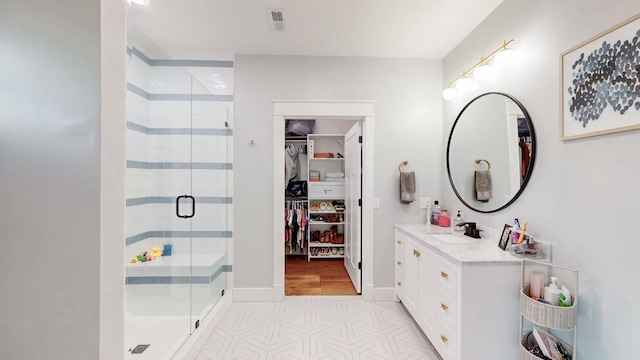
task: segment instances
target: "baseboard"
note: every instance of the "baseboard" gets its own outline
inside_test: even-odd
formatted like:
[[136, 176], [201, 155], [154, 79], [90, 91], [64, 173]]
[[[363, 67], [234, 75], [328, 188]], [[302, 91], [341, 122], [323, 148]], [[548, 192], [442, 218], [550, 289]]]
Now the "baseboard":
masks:
[[274, 288], [234, 288], [233, 291], [233, 302], [264, 301], [274, 301]]
[[396, 300], [395, 299], [395, 290], [392, 286], [387, 288], [375, 288], [374, 291], [374, 301], [387, 302]]
[[231, 290], [229, 296], [223, 296], [206, 317], [202, 321], [199, 329], [189, 336], [183, 344], [173, 356], [171, 360], [191, 360], [195, 358], [207, 339], [214, 329], [220, 322], [223, 316], [231, 305], [232, 304], [233, 290]]
[[362, 287], [362, 294], [361, 292], [363, 299], [367, 302], [371, 302], [376, 301], [375, 298], [375, 287], [371, 284], [364, 284]]

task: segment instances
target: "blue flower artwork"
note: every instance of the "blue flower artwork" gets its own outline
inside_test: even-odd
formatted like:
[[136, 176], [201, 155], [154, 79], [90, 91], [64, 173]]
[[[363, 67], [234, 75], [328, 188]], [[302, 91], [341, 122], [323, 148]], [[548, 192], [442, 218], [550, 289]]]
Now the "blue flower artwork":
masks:
[[621, 115], [633, 111], [640, 111], [640, 28], [632, 38], [613, 42], [603, 41], [600, 47], [587, 54], [583, 51], [570, 66], [571, 76], [571, 81], [568, 87], [564, 90], [568, 96], [566, 105], [573, 120], [579, 122], [582, 128], [586, 128], [592, 123], [600, 119], [604, 111], [608, 108]]

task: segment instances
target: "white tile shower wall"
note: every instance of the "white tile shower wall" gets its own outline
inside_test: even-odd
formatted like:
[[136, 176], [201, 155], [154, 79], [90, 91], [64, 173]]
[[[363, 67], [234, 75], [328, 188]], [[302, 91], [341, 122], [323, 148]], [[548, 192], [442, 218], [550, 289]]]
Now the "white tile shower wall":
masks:
[[131, 91], [127, 91], [127, 108], [127, 121], [133, 122], [137, 124], [142, 126], [149, 127], [150, 123], [150, 104], [149, 100], [142, 96]]
[[150, 92], [150, 72], [149, 65], [136, 56], [128, 56], [127, 65], [127, 82], [132, 84], [148, 93]]
[[223, 197], [227, 197], [227, 186], [232, 183], [227, 178], [227, 171], [223, 170], [193, 170], [194, 175], [193, 188], [193, 192], [201, 196]]
[[125, 137], [127, 146], [126, 147], [126, 159], [129, 160], [148, 162], [149, 160], [149, 135], [140, 132], [135, 130], [127, 129]]
[[146, 169], [141, 169], [127, 168], [125, 172], [126, 176], [126, 198], [128, 199], [146, 197], [150, 196], [149, 185], [149, 171]]
[[125, 210], [126, 217], [127, 223], [125, 234], [127, 238], [141, 234], [149, 231], [150, 221], [149, 216], [146, 210], [142, 204], [137, 206], [127, 206]]
[[219, 276], [211, 285], [203, 285], [197, 284], [191, 285], [185, 284], [157, 285], [153, 284], [137, 285], [132, 285], [127, 287], [127, 311], [134, 315], [189, 315], [192, 309], [197, 312], [192, 315], [196, 316], [200, 315], [198, 309], [203, 309], [211, 303], [211, 299], [218, 297], [222, 288], [224, 288], [224, 276]]
[[174, 66], [152, 66], [150, 74], [150, 93], [157, 94], [192, 94], [192, 88], [198, 89], [192, 85], [192, 80], [191, 75], [186, 72], [182, 67]]
[[[173, 128], [190, 126], [190, 121], [189, 117], [191, 113], [191, 105], [190, 101], [166, 100], [159, 100], [150, 102], [150, 113], [152, 120], [152, 127], [169, 127]], [[180, 117], [170, 117], [172, 116], [179, 115], [184, 116], [184, 118]], [[166, 118], [170, 120], [165, 121]]]

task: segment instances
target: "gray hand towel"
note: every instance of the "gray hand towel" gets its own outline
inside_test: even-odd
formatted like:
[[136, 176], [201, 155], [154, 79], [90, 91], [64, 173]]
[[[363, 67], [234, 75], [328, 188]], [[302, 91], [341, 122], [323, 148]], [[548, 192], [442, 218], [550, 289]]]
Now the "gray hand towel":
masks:
[[400, 172], [400, 201], [407, 204], [415, 201], [415, 172]]
[[482, 170], [478, 171], [475, 171], [474, 177], [475, 181], [475, 188], [476, 200], [483, 202], [488, 202], [492, 197], [492, 183], [491, 174], [489, 170]]

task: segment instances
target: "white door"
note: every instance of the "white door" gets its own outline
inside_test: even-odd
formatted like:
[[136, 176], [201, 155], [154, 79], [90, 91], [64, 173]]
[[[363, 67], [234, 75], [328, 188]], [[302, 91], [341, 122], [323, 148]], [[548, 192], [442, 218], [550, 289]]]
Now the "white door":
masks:
[[360, 138], [362, 133], [361, 122], [359, 121], [345, 134], [345, 196], [346, 200], [345, 213], [345, 253], [344, 264], [357, 293], [361, 293], [361, 281], [362, 277], [361, 266], [361, 219], [362, 215], [360, 202], [361, 197], [362, 179], [362, 146]]

